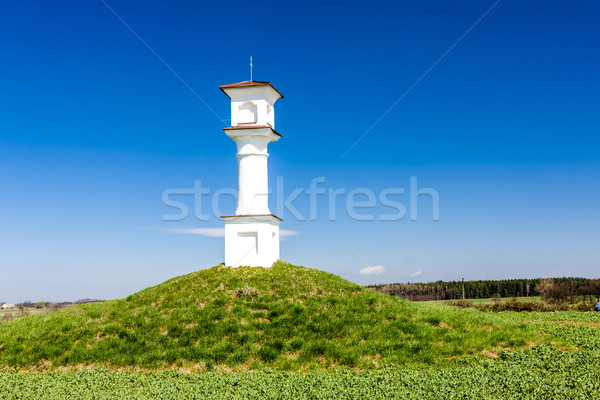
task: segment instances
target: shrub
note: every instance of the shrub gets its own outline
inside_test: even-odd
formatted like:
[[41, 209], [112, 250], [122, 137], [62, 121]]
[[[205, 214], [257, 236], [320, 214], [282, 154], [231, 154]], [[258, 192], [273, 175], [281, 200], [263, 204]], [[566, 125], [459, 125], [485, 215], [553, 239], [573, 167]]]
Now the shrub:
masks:
[[545, 312], [564, 311], [571, 309], [567, 304], [561, 303], [551, 303], [536, 301], [521, 301], [514, 298], [505, 302], [483, 303], [474, 303], [470, 301], [463, 300], [457, 301], [450, 301], [446, 302], [447, 305], [454, 306], [461, 308], [475, 308], [481, 311], [492, 312], [515, 311]]

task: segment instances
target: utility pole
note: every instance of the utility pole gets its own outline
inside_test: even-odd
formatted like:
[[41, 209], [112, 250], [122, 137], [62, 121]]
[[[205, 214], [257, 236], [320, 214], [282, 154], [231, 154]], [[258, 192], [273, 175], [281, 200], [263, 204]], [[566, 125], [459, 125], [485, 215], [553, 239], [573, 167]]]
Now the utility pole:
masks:
[[465, 297], [465, 291], [464, 282], [464, 278], [462, 278], [462, 298], [464, 301]]

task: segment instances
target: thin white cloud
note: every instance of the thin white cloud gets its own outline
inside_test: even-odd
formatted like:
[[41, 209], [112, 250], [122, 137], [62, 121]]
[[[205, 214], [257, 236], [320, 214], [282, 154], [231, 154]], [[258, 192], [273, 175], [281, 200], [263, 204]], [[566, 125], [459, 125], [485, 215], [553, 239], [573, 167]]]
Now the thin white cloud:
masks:
[[298, 231], [282, 229], [280, 229], [280, 236], [281, 240], [288, 240], [285, 238], [292, 236], [298, 235], [300, 232]]
[[[156, 228], [156, 229], [168, 232], [199, 235], [210, 237], [225, 237], [225, 232], [224, 228]], [[281, 229], [280, 232], [280, 237], [285, 238], [291, 236], [297, 235], [301, 232], [291, 230]]]
[[376, 265], [378, 266], [368, 266], [360, 270], [359, 273], [363, 275], [374, 275], [385, 272], [386, 268], [385, 267], [381, 265]]
[[423, 271], [419, 270], [417, 271], [416, 271], [409, 276], [414, 277], [415, 277], [419, 276], [423, 274]]
[[168, 232], [199, 235], [210, 237], [224, 237], [224, 232], [225, 234], [224, 228], [158, 228]]
[[298, 235], [301, 232], [292, 230], [281, 229], [280, 232], [280, 236], [285, 237]]

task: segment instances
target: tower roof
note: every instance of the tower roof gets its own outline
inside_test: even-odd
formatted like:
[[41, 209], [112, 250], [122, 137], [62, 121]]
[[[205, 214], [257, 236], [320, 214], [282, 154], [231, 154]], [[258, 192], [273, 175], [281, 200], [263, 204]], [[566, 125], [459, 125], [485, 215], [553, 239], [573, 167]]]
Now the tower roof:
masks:
[[246, 81], [230, 84], [219, 86], [219, 87], [224, 93], [230, 97], [225, 89], [231, 89], [242, 88], [262, 86], [268, 86], [271, 88], [282, 98], [284, 97], [277, 89], [268, 82], [255, 81]]

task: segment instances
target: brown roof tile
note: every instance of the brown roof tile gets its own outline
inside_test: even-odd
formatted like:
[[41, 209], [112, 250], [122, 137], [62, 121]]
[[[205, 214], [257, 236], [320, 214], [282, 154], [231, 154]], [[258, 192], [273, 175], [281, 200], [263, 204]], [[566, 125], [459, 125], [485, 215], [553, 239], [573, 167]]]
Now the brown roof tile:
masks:
[[245, 81], [241, 82], [219, 86], [220, 89], [227, 94], [224, 89], [231, 88], [241, 88], [248, 87], [265, 86], [269, 86], [278, 93], [281, 97], [282, 98], [284, 97], [279, 91], [268, 82], [254, 81]]

